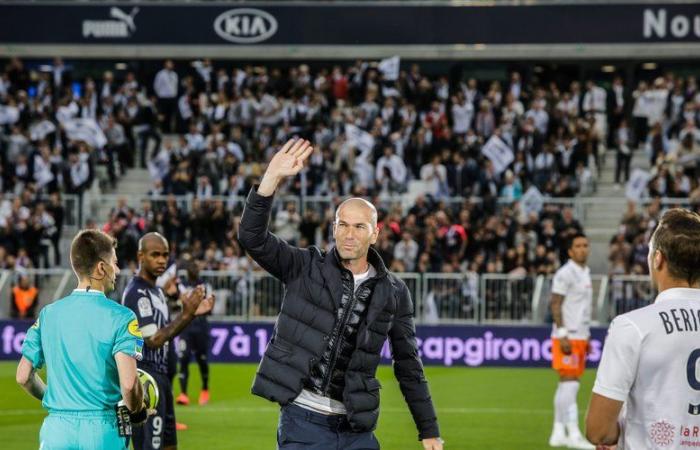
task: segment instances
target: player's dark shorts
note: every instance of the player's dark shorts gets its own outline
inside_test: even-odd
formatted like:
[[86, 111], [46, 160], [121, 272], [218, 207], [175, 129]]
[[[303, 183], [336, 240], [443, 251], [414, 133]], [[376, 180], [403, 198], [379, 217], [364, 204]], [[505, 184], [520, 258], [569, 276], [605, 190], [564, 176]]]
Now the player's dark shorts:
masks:
[[200, 354], [207, 356], [209, 349], [210, 335], [208, 327], [205, 328], [187, 329], [181, 334], [180, 338], [179, 349], [181, 357], [186, 355], [189, 356], [190, 352], [196, 355]]
[[167, 374], [161, 373], [154, 370], [147, 366], [140, 367], [151, 374], [157, 383], [159, 392], [159, 401], [156, 414], [150, 417], [144, 425], [140, 427], [134, 427], [132, 439], [134, 446], [134, 450], [157, 450], [167, 446], [174, 446], [177, 444], [175, 415], [173, 393], [170, 379]]

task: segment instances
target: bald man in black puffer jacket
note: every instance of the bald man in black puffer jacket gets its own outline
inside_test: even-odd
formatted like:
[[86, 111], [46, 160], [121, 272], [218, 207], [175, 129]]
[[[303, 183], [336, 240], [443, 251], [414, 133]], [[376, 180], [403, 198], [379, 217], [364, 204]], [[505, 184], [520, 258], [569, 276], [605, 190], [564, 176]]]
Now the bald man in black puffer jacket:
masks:
[[259, 265], [286, 285], [285, 294], [272, 338], [260, 363], [252, 389], [253, 393], [280, 404], [282, 409], [278, 431], [278, 450], [324, 450], [340, 448], [347, 450], [367, 450], [380, 449], [374, 434], [379, 414], [379, 382], [375, 377], [383, 345], [388, 337], [391, 347], [395, 374], [414, 420], [424, 449], [443, 450], [438, 424], [416, 343], [412, 301], [406, 284], [388, 271], [379, 255], [370, 245], [376, 242], [378, 234], [376, 210], [372, 204], [360, 198], [348, 199], [337, 208], [334, 226], [335, 247], [327, 253], [314, 247], [303, 249], [291, 246], [268, 231], [273, 195], [280, 181], [299, 172], [312, 150], [307, 140], [290, 140], [272, 159], [259, 186], [250, 190], [237, 235], [241, 244]]

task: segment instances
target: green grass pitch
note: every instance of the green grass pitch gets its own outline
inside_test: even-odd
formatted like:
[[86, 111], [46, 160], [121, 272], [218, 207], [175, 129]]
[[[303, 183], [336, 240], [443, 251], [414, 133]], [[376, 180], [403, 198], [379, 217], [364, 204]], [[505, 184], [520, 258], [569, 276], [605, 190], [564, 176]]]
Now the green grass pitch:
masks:
[[[547, 441], [551, 429], [553, 396], [557, 381], [556, 373], [548, 369], [474, 368], [447, 368], [427, 367], [426, 371], [437, 412], [446, 449], [540, 450], [548, 448]], [[199, 375], [196, 365], [191, 366], [190, 406], [176, 408], [177, 421], [188, 424], [189, 429], [178, 433], [179, 449], [207, 449], [274, 450], [276, 445], [276, 429], [279, 409], [276, 405], [249, 393], [256, 365], [212, 364], [211, 369], [211, 404], [201, 407], [196, 404], [199, 388]], [[22, 391], [14, 381], [15, 362], [1, 362], [0, 367], [0, 448], [11, 450], [37, 449], [39, 429], [45, 413], [37, 402]], [[381, 392], [381, 413], [376, 433], [383, 450], [400, 450], [421, 449], [416, 430], [390, 367], [381, 366], [378, 374], [383, 386]], [[579, 398], [579, 413], [583, 418], [592, 386], [594, 371], [589, 369], [583, 378]], [[180, 392], [176, 382], [175, 393]]]

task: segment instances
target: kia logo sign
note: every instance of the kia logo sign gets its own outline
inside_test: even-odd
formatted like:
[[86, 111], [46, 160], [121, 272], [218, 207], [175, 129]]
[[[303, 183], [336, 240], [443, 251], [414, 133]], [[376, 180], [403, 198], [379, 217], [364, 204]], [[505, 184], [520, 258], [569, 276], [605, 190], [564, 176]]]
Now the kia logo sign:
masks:
[[227, 11], [219, 15], [214, 22], [214, 28], [216, 32], [221, 38], [234, 43], [247, 44], [262, 42], [273, 36], [277, 30], [278, 26], [276, 19], [270, 14], [262, 10], [250, 8], [241, 8]]

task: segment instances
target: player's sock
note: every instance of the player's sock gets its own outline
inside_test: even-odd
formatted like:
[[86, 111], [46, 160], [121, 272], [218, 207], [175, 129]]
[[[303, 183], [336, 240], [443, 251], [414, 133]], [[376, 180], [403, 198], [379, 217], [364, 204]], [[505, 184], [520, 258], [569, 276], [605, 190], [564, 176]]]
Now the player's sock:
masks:
[[181, 364], [181, 367], [180, 372], [178, 376], [180, 385], [180, 388], [181, 392], [186, 394], [187, 392], [189, 373], [189, 369], [188, 364]]
[[554, 399], [554, 422], [552, 432], [549, 439], [549, 445], [553, 447], [561, 447], [567, 445], [567, 438], [565, 428], [565, 415], [566, 407], [564, 400], [562, 385], [561, 383], [558, 384]]
[[562, 381], [560, 384], [562, 391], [562, 403], [564, 407], [563, 412], [565, 420], [563, 422], [567, 424], [567, 427], [572, 424], [576, 424], [576, 428], [578, 431], [578, 405], [575, 400], [578, 396], [579, 381]]
[[578, 427], [578, 415], [577, 396], [580, 384], [578, 381], [566, 381], [560, 383], [563, 393], [563, 402], [565, 405], [564, 414], [568, 437], [577, 436], [582, 436]]
[[563, 427], [566, 422], [566, 409], [568, 405], [566, 402], [563, 386], [561, 381], [557, 387], [554, 399], [554, 411], [555, 409], [554, 419], [555, 425], [558, 424]]
[[198, 355], [197, 359], [200, 371], [202, 382], [202, 390], [208, 391], [209, 377], [209, 367], [206, 355]]

